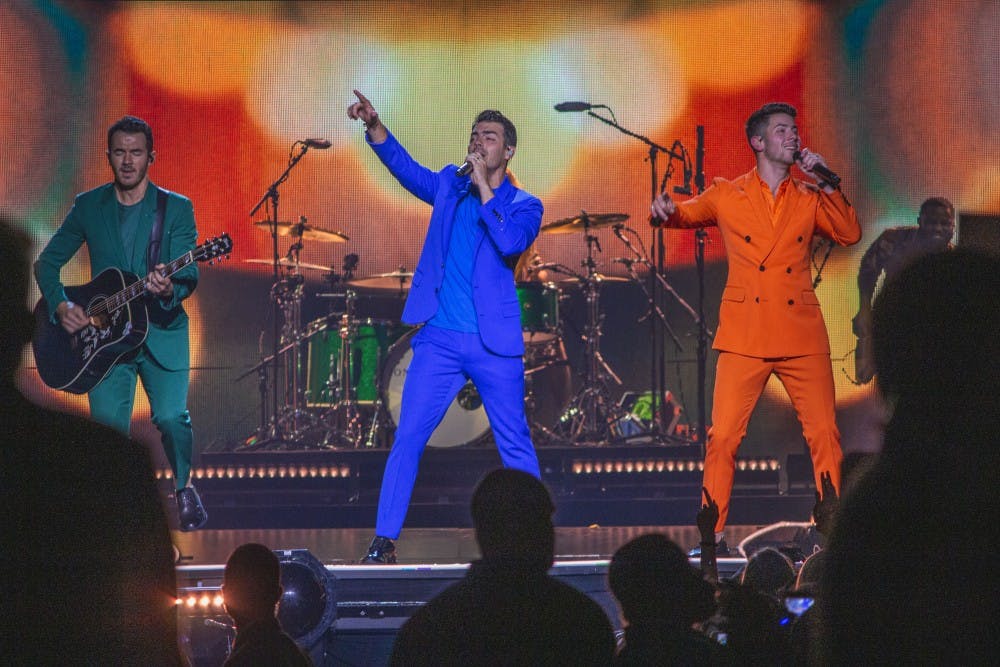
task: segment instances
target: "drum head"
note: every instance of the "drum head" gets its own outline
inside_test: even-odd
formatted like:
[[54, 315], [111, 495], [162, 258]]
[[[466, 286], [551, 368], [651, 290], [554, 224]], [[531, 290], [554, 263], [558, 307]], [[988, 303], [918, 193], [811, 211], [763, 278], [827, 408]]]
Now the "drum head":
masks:
[[[482, 439], [489, 431], [489, 421], [477, 391], [472, 383], [468, 382], [460, 391], [449, 407], [442, 420], [429, 439], [428, 445], [434, 447], [455, 447], [475, 443]], [[385, 406], [395, 425], [399, 423], [402, 393], [407, 371], [412, 360], [411, 340], [419, 329], [409, 332], [397, 341], [389, 351], [382, 377], [382, 389]]]

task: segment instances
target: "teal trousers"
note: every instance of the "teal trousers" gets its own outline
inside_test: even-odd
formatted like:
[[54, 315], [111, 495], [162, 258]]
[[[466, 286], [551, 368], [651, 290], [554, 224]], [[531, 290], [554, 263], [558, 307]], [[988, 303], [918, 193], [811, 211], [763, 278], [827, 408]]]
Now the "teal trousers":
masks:
[[88, 395], [92, 420], [108, 426], [125, 435], [129, 435], [136, 388], [137, 378], [141, 378], [143, 387], [150, 403], [152, 421], [159, 431], [165, 454], [172, 468], [176, 489], [181, 489], [186, 485], [190, 476], [193, 447], [193, 432], [187, 404], [190, 369], [167, 370], [156, 361], [144, 347], [134, 359], [117, 363], [108, 374]]

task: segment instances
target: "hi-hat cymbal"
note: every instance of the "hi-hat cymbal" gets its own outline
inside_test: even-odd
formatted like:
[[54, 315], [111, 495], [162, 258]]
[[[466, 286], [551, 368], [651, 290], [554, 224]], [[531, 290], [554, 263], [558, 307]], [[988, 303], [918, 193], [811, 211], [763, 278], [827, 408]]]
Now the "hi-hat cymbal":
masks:
[[287, 222], [279, 221], [275, 223], [269, 220], [262, 220], [254, 223], [254, 226], [267, 230], [276, 225], [278, 235], [285, 236], [290, 235], [299, 236], [303, 239], [330, 242], [345, 242], [350, 239], [346, 234], [322, 228], [306, 222]]
[[603, 227], [622, 222], [629, 218], [628, 214], [620, 213], [594, 214], [580, 213], [582, 214], [561, 219], [542, 226], [540, 230], [543, 233], [574, 233], [578, 231]]
[[[319, 265], [301, 262], [295, 262], [286, 257], [283, 257], [278, 260], [278, 264], [282, 266], [294, 269], [305, 269], [329, 272], [332, 268]], [[244, 260], [245, 263], [273, 265], [273, 259], [261, 259], [253, 258]]]
[[385, 278], [395, 278], [402, 279], [411, 278], [415, 273], [401, 269], [391, 272], [378, 274], [374, 277]]
[[373, 277], [351, 280], [347, 284], [354, 288], [384, 292], [404, 292], [409, 290], [411, 273], [401, 272], [373, 276]]

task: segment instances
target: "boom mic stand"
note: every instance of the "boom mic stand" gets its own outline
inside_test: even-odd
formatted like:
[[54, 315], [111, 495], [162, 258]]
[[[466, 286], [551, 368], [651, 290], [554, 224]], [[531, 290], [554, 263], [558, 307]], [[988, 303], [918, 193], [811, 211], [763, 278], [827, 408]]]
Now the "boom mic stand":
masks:
[[[310, 149], [306, 142], [297, 141], [292, 144], [288, 165], [279, 177], [270, 185], [265, 193], [250, 211], [249, 216], [251, 220], [259, 210], [269, 204], [269, 228], [272, 239], [273, 265], [273, 284], [278, 285], [279, 279], [278, 223], [279, 186], [287, 180], [291, 171]], [[280, 305], [275, 301], [273, 315], [273, 346], [271, 362], [272, 384], [271, 401], [272, 412], [268, 428], [263, 418], [261, 423], [264, 432], [259, 433], [254, 448], [263, 448], [273, 441], [280, 444], [285, 442], [285, 436], [279, 423], [278, 406], [278, 360], [281, 328], [278, 315]], [[299, 148], [297, 154], [294, 152], [297, 145]]]
[[[626, 129], [613, 119], [614, 113], [610, 119], [587, 109], [588, 115], [649, 146], [648, 159], [650, 165], [651, 201], [662, 191], [662, 185], [658, 188], [657, 158], [660, 153], [667, 155], [669, 159], [663, 180], [664, 185], [673, 173], [673, 160], [679, 160], [684, 168], [685, 186], [675, 186], [674, 191], [679, 194], [691, 194], [690, 182], [693, 170], [690, 165], [690, 158], [680, 141], [675, 141], [669, 150], [644, 136]], [[659, 317], [650, 317], [651, 339], [651, 379], [650, 379], [653, 419], [653, 437], [658, 440], [664, 435], [659, 433], [660, 425], [669, 421], [664, 400], [666, 390], [665, 373], [665, 343]], [[662, 299], [659, 292], [661, 285], [658, 279], [664, 273], [665, 251], [663, 232], [662, 228], [656, 228], [653, 232], [653, 249], [656, 259], [656, 271], [651, 271], [648, 280], [648, 293], [652, 295], [653, 304], [658, 304]]]

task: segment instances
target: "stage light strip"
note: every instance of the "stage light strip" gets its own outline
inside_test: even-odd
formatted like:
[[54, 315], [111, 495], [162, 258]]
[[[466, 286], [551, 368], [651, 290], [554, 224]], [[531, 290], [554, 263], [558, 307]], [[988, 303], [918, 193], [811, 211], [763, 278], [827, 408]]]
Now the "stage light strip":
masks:
[[[605, 474], [631, 474], [699, 472], [704, 470], [704, 464], [703, 460], [685, 459], [681, 460], [667, 459], [618, 459], [606, 460], [574, 460], [571, 465], [572, 473], [576, 475]], [[736, 462], [737, 469], [741, 471], [757, 471], [766, 472], [779, 470], [781, 466], [778, 459], [741, 459]]]
[[[197, 480], [226, 479], [284, 479], [288, 478], [307, 479], [311, 478], [322, 479], [347, 478], [351, 476], [351, 467], [347, 465], [328, 465], [324, 466], [287, 464], [279, 465], [243, 466], [208, 467], [192, 469], [191, 474], [192, 478]], [[173, 474], [170, 469], [157, 469], [156, 474], [156, 479], [173, 479]]]

